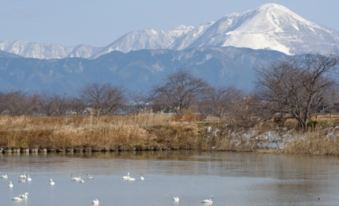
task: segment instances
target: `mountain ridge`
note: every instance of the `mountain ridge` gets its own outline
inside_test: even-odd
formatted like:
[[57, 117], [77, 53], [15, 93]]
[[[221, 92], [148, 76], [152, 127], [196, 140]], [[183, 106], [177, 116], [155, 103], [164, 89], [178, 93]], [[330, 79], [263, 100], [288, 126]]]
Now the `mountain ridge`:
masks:
[[71, 57], [96, 58], [113, 51], [127, 52], [144, 49], [160, 49], [183, 50], [188, 48], [211, 47], [223, 47], [232, 46], [242, 48], [261, 49], [265, 49], [277, 51], [290, 55], [309, 53], [318, 53], [322, 54], [339, 53], [339, 33], [335, 30], [324, 27], [305, 19], [284, 6], [272, 3], [267, 3], [253, 10], [227, 15], [215, 21], [195, 26], [189, 26], [181, 25], [172, 29], [167, 31], [152, 29], [146, 29], [127, 33], [106, 46], [102, 47], [97, 47], [85, 45], [79, 45], [72, 47], [66, 47], [59, 44], [44, 44], [20, 41], [10, 42], [0, 42], [0, 50], [26, 57], [44, 59], [58, 59]]
[[219, 47], [215, 48], [199, 48], [187, 49], [178, 51], [174, 50], [140, 50], [127, 53], [116, 51], [103, 55], [96, 59], [72, 58], [45, 60], [19, 57], [0, 52], [0, 91], [15, 91], [17, 90], [30, 93], [35, 92], [44, 92], [49, 94], [76, 95], [85, 84], [92, 83], [109, 83], [123, 88], [128, 91], [139, 92], [147, 92], [154, 86], [162, 82], [171, 73], [181, 70], [185, 70], [215, 86], [222, 87], [233, 86], [248, 91], [253, 89], [256, 76], [255, 68], [267, 65], [275, 61], [280, 60], [286, 57], [283, 53], [265, 50], [256, 50], [245, 48], [226, 47], [222, 48]]

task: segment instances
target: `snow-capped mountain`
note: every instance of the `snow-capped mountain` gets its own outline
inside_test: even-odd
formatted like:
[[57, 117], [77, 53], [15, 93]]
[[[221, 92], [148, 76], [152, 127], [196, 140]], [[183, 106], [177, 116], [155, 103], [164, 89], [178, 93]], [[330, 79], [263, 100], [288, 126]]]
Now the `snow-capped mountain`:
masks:
[[100, 55], [116, 50], [126, 52], [143, 49], [169, 49], [180, 50], [188, 48], [205, 47], [221, 47], [230, 46], [257, 49], [267, 49], [279, 51], [288, 54], [315, 53], [320, 53], [325, 54], [337, 52], [339, 47], [339, 33], [335, 31], [321, 26], [307, 20], [281, 5], [269, 3], [253, 10], [226, 16], [215, 22], [194, 27], [192, 26], [181, 26], [167, 32], [154, 30], [148, 30], [128, 33], [107, 47], [100, 51]]
[[68, 54], [71, 50], [71, 48], [67, 48], [61, 45], [55, 44], [46, 44], [30, 42], [20, 41], [14, 41], [12, 42], [0, 42], [0, 50], [15, 54], [21, 56], [26, 57], [43, 59], [56, 58], [62, 58], [67, 57]]
[[209, 23], [195, 27], [191, 26], [180, 25], [172, 30], [166, 32], [161, 30], [149, 29], [138, 31], [131, 32], [126, 34], [111, 44], [105, 47], [93, 57], [98, 57], [105, 54], [115, 51], [126, 52], [135, 51], [143, 49], [163, 49], [182, 50], [187, 48], [205, 32], [213, 23]]
[[236, 14], [222, 18], [213, 25], [196, 41], [190, 47], [217, 46], [226, 46], [243, 47], [255, 49], [269, 49], [279, 51], [288, 54], [313, 53], [333, 53], [339, 45], [339, 33], [329, 29], [322, 27], [303, 18], [283, 6], [275, 4], [266, 4], [253, 11], [249, 11], [241, 14]]
[[95, 47], [87, 45], [79, 45], [74, 47], [73, 47], [69, 53], [68, 53], [66, 57], [70, 57], [75, 58], [73, 57], [86, 58], [91, 58], [93, 56], [103, 48], [97, 47]]
[[22, 41], [18, 41], [8, 42], [2, 41], [0, 44], [0, 50], [3, 51], [21, 56], [29, 58], [46, 59], [59, 59], [69, 57], [77, 57], [88, 58], [92, 56], [97, 52], [98, 52], [99, 48], [91, 46], [85, 45], [80, 45], [73, 47], [66, 47], [62, 45], [58, 44], [49, 44], [30, 42]]
[[242, 48], [261, 49], [275, 50], [290, 55], [308, 53], [318, 53], [325, 54], [334, 53], [339, 54], [339, 32], [326, 28], [307, 20], [285, 7], [281, 5], [271, 3], [265, 4], [254, 10], [228, 15], [216, 21], [196, 26], [186, 26], [182, 25], [168, 31], [149, 29], [127, 33], [112, 43], [102, 48], [82, 45], [71, 47], [67, 47], [60, 45], [32, 43], [19, 41], [11, 42], [0, 42], [0, 50], [22, 56], [43, 59], [47, 59], [71, 57], [96, 58], [114, 51], [128, 52], [145, 49], [161, 49], [180, 50], [196, 48], [213, 47], [226, 47], [230, 46]]
[[109, 52], [116, 51], [127, 52], [136, 50], [147, 49], [162, 49], [169, 48], [173, 42], [174, 38], [171, 38], [171, 36], [163, 31], [159, 31], [154, 29], [146, 29], [144, 30], [131, 32], [123, 36], [109, 45], [105, 47], [94, 56], [98, 57], [104, 54], [111, 53]]

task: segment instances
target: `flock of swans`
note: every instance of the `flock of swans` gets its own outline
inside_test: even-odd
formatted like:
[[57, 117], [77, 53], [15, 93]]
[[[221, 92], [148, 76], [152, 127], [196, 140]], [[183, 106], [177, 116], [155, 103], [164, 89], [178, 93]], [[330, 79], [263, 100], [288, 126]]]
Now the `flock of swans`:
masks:
[[[205, 206], [212, 206], [213, 204], [212, 196], [211, 198], [205, 199], [200, 202]], [[179, 204], [180, 202], [180, 198], [178, 196], [174, 196], [173, 198], [173, 202], [176, 204]]]
[[[94, 179], [94, 177], [90, 175], [84, 176], [86, 177], [80, 176], [72, 176], [71, 174], [71, 180], [77, 183], [85, 183], [85, 179], [89, 180]], [[16, 202], [20, 202], [27, 201], [29, 196], [29, 195], [28, 191], [24, 193], [19, 195], [12, 198], [12, 201]], [[18, 176], [18, 182], [23, 183], [28, 183], [32, 181], [32, 179], [29, 175], [25, 173]], [[131, 176], [129, 172], [128, 171], [127, 175], [121, 176], [124, 181], [132, 182], [136, 181], [136, 178]], [[212, 206], [213, 202], [212, 197], [211, 198], [205, 199], [200, 202], [205, 206]], [[173, 199], [173, 203], [177, 205], [181, 204], [180, 203], [180, 199], [178, 196], [174, 196]], [[100, 202], [98, 198], [92, 200], [92, 206], [99, 206]], [[0, 179], [7, 180], [10, 178], [7, 174], [4, 174], [0, 176]], [[49, 185], [51, 186], [55, 186], [55, 182], [51, 177], [49, 180]], [[13, 189], [14, 185], [12, 181], [10, 180], [8, 184], [8, 188]], [[145, 177], [141, 176], [139, 177], [140, 181], [144, 181]]]
[[[12, 198], [13, 201], [17, 202], [21, 202], [27, 200], [28, 198], [29, 193], [27, 192], [24, 193], [19, 195]], [[32, 180], [32, 179], [29, 175], [25, 174], [23, 174], [19, 176], [19, 182], [22, 183], [31, 182]], [[14, 188], [14, 185], [12, 181], [9, 181], [8, 186], [10, 189]], [[7, 179], [9, 178], [7, 174], [3, 174], [2, 176], [1, 174], [1, 179], [9, 180]]]
[[[136, 178], [131, 176], [129, 172], [126, 174], [128, 175], [122, 176], [122, 178], [124, 181], [128, 181], [132, 182], [136, 180]], [[205, 199], [200, 202], [203, 204], [205, 205], [203, 206], [212, 206], [213, 204], [212, 196], [211, 198]], [[178, 196], [174, 196], [173, 199], [173, 203], [178, 204], [180, 203], [180, 198]], [[146, 179], [142, 176], [140, 176], [140, 180], [143, 181]], [[94, 200], [93, 202], [93, 205], [95, 206], [99, 206], [99, 202], [97, 199], [98, 203], [97, 201], [98, 204], [94, 204]]]
[[[24, 193], [14, 197], [12, 197], [12, 201], [16, 202], [20, 202], [27, 201], [29, 196], [29, 193], [27, 192]], [[78, 176], [73, 177], [72, 175], [71, 179], [72, 181], [80, 183], [85, 183], [85, 179], [89, 179], [87, 180], [94, 179], [94, 177], [93, 176], [87, 175], [86, 177]], [[18, 176], [18, 182], [21, 183], [28, 183], [32, 181], [32, 179], [29, 175], [25, 173]], [[92, 206], [99, 206], [99, 201], [98, 199], [94, 199], [92, 202]], [[9, 176], [6, 174], [4, 174], [0, 176], [0, 179], [7, 180], [9, 179]], [[51, 177], [49, 180], [49, 185], [51, 186], [55, 186], [56, 183], [55, 182]], [[8, 187], [8, 188], [13, 189], [14, 187], [13, 181], [9, 180]]]

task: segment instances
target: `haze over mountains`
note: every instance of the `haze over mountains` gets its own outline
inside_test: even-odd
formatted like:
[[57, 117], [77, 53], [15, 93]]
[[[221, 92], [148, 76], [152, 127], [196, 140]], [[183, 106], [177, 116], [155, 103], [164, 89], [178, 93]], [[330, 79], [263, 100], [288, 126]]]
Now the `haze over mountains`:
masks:
[[68, 58], [57, 60], [44, 60], [20, 57], [6, 53], [0, 53], [0, 87], [2, 91], [19, 90], [27, 92], [41, 92], [71, 95], [77, 94], [84, 85], [88, 83], [110, 83], [120, 87], [128, 91], [139, 92], [147, 92], [155, 85], [160, 83], [171, 73], [181, 70], [187, 71], [198, 77], [202, 78], [215, 86], [232, 86], [246, 90], [252, 90], [256, 76], [256, 72], [254, 68], [264, 66], [286, 57], [283, 53], [265, 50], [256, 50], [230, 47], [216, 48], [187, 49], [182, 51], [170, 50], [141, 50], [124, 53], [116, 51], [110, 53], [99, 57], [95, 59], [73, 58]]
[[281, 5], [275, 4], [266, 4], [256, 9], [241, 13], [237, 13], [226, 16], [216, 21], [196, 26], [187, 26], [181, 25], [169, 31], [165, 31], [153, 29], [147, 29], [139, 31], [134, 31], [126, 34], [112, 43], [104, 47], [97, 47], [86, 45], [80, 45], [73, 47], [67, 47], [60, 45], [35, 43], [19, 41], [11, 42], [0, 42], [0, 50], [26, 57], [44, 59], [57, 59], [70, 57], [95, 58], [113, 51], [129, 52], [144, 49], [161, 49], [180, 50], [207, 47], [225, 47], [230, 46], [243, 48], [275, 50], [290, 55], [296, 54], [311, 53], [331, 54], [339, 52], [339, 33], [331, 29], [323, 27], [307, 20]]
[[257, 9], [223, 17], [217, 21], [197, 26], [180, 26], [168, 32], [152, 29], [130, 32], [103, 48], [84, 45], [73, 47], [65, 47], [61, 45], [32, 43], [20, 41], [12, 42], [0, 42], [0, 91], [18, 90], [28, 92], [43, 92], [55, 94], [76, 95], [83, 86], [88, 83], [109, 83], [134, 92], [147, 92], [156, 84], [160, 83], [167, 75], [179, 70], [186, 70], [205, 80], [214, 86], [222, 87], [233, 86], [248, 91], [254, 89], [257, 76], [256, 69], [286, 58], [290, 55], [298, 55], [310, 53], [333, 54], [339, 54], [339, 35], [336, 31], [322, 27], [299, 16], [283, 6], [275, 4], [265, 4]]

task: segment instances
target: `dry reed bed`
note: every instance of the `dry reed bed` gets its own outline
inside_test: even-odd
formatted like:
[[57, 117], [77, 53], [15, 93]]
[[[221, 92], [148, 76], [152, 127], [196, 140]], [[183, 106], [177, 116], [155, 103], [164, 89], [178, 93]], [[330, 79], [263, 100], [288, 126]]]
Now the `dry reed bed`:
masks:
[[[218, 121], [206, 120], [202, 121], [191, 117], [179, 117], [166, 114], [143, 113], [142, 114], [123, 116], [103, 116], [99, 117], [91, 116], [68, 116], [64, 117], [22, 116], [18, 117], [6, 116], [0, 116], [0, 148], [45, 148], [52, 151], [60, 149], [66, 151], [71, 148], [91, 148], [100, 151], [161, 150], [204, 150], [253, 151], [247, 148], [245, 144], [235, 145], [231, 142], [231, 138], [228, 134], [238, 129], [232, 130], [223, 128], [223, 124]], [[324, 128], [332, 128], [336, 125], [339, 125], [339, 115], [335, 116], [318, 116], [317, 120], [321, 129], [301, 135], [303, 138], [298, 138], [294, 141], [288, 144], [282, 152], [297, 154], [339, 155], [339, 130], [335, 134], [335, 138], [331, 138], [324, 132]], [[260, 128], [266, 131], [271, 130], [276, 126], [270, 126]], [[207, 131], [211, 125], [215, 130], [208, 133]], [[213, 134], [219, 129], [218, 135]], [[240, 131], [246, 132], [246, 129]], [[293, 125], [293, 122], [288, 123]]]
[[309, 132], [303, 135], [304, 136], [297, 139], [297, 140], [290, 143], [289, 143], [283, 151], [284, 153], [293, 154], [316, 155], [318, 155], [339, 156], [339, 131], [332, 133], [329, 135], [321, 131], [316, 131], [312, 132]]
[[159, 114], [148, 113], [143, 114], [124, 116], [105, 116], [101, 117], [89, 116], [49, 117], [32, 117], [22, 116], [18, 117], [0, 116], [0, 147], [5, 148], [59, 148], [82, 147], [109, 148], [117, 148], [127, 150], [170, 149], [190, 149], [197, 148], [201, 141], [201, 136], [197, 124], [178, 122], [173, 120], [172, 116], [164, 114]]

